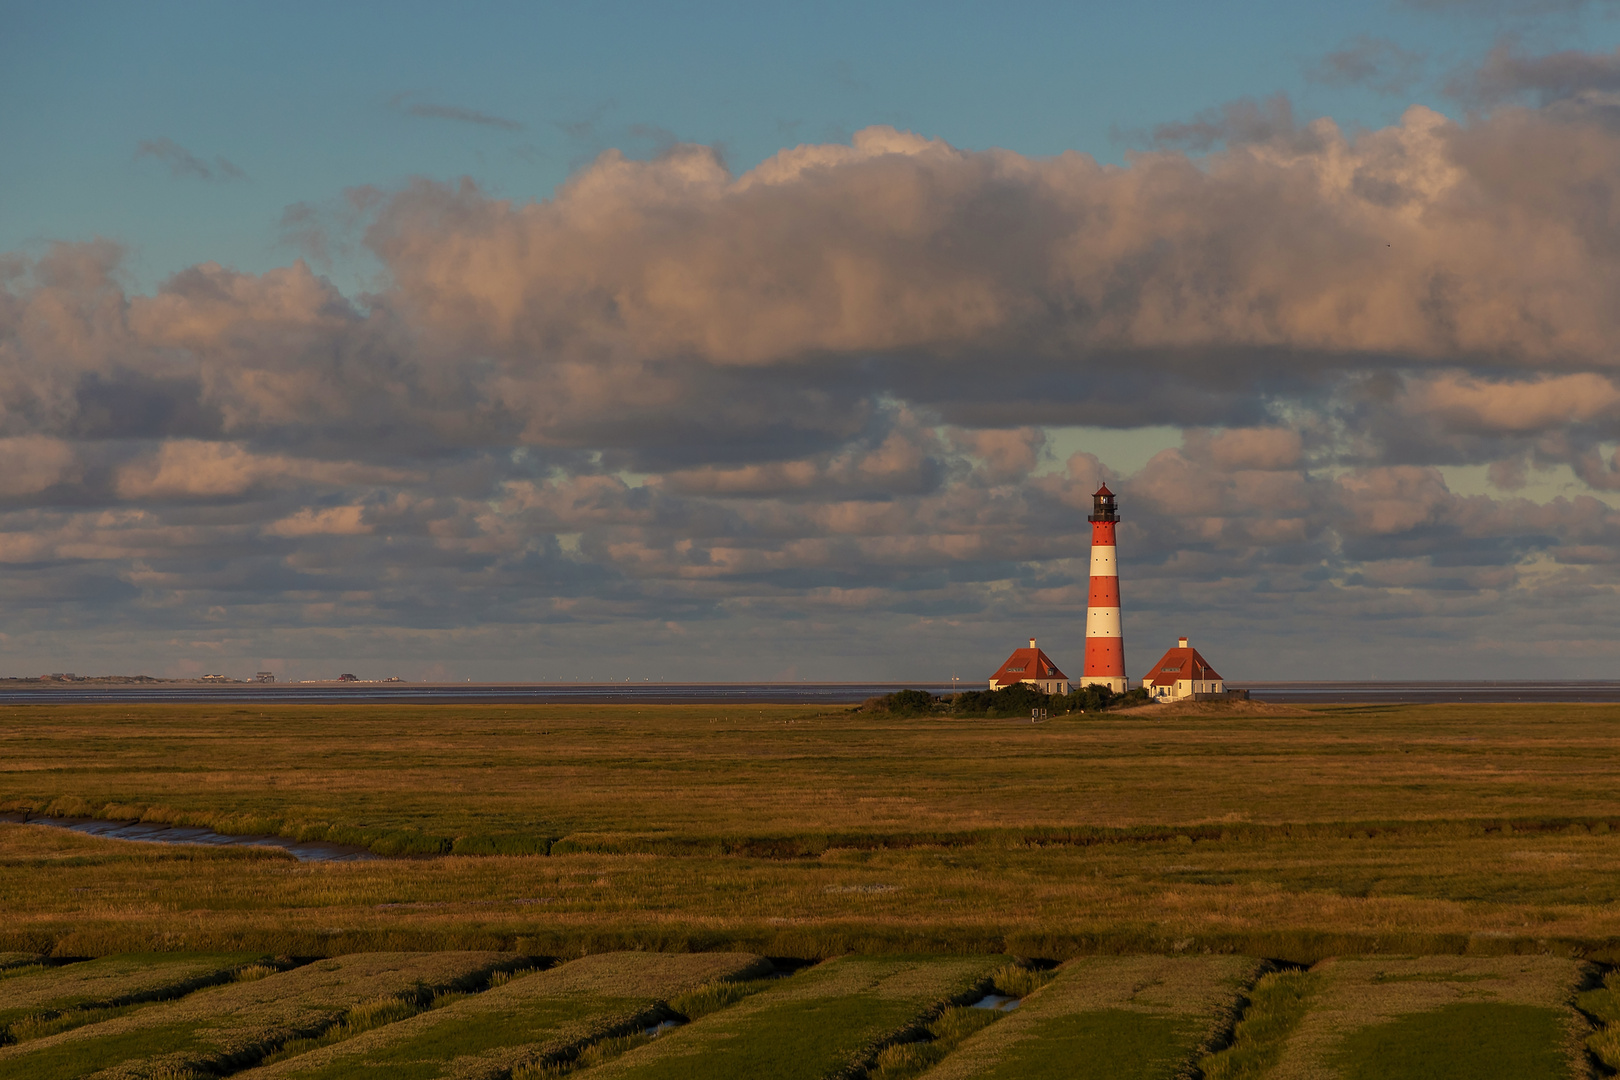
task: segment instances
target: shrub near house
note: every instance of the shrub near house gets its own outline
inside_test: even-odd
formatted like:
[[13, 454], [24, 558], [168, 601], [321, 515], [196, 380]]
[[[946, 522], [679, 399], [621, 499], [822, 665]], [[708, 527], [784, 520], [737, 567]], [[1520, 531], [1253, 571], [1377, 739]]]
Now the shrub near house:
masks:
[[1025, 682], [990, 691], [969, 691], [937, 698], [922, 691], [906, 690], [870, 699], [861, 706], [862, 711], [905, 717], [939, 715], [947, 715], [966, 718], [997, 718], [1028, 717], [1033, 710], [1045, 709], [1049, 715], [1064, 715], [1146, 703], [1147, 696], [1141, 689], [1118, 695], [1101, 685], [1078, 686], [1066, 694], [1046, 694]]

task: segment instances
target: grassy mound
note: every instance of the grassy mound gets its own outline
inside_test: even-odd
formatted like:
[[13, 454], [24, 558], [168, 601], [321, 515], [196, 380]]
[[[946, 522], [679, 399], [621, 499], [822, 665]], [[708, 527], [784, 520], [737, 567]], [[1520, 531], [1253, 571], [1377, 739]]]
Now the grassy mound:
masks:
[[927, 1077], [931, 1080], [1168, 1080], [1182, 1074], [1201, 1050], [1207, 1049], [1226, 1031], [1242, 990], [1253, 982], [1261, 967], [1259, 960], [1231, 957], [1136, 957], [1082, 957], [1063, 966], [1054, 981], [1030, 994], [1016, 1011], [968, 1040]]
[[110, 1017], [114, 1012], [132, 1010], [141, 1004], [177, 998], [207, 986], [228, 982], [263, 958], [244, 955], [128, 954], [56, 967], [39, 968], [9, 977], [0, 991], [0, 1045], [42, 1037]]
[[1006, 957], [844, 957], [820, 965], [609, 1062], [593, 1073], [593, 1080], [752, 1080], [768, 1076], [776, 1080], [821, 1080], [825, 1077], [862, 1075], [889, 1043], [911, 1041], [949, 1006], [990, 985], [990, 975]]
[[1588, 1027], [1569, 1005], [1587, 974], [1576, 961], [1546, 956], [1505, 957], [1361, 957], [1324, 961], [1307, 974], [1286, 975], [1256, 989], [1253, 1005], [1238, 1028], [1233, 1048], [1205, 1063], [1206, 1075], [1215, 1080], [1339, 1077], [1349, 1080], [1446, 1080], [1452, 1078], [1520, 1080], [1587, 1075], [1582, 1039]]
[[198, 991], [187, 997], [58, 1034], [0, 1049], [0, 1080], [66, 1080], [106, 1071], [108, 1079], [169, 1074], [230, 1072], [255, 1063], [294, 1038], [315, 1036], [339, 1023], [355, 1005], [389, 997], [414, 1002], [441, 990], [480, 985], [495, 971], [518, 962], [513, 955], [493, 953], [398, 954], [374, 953], [321, 961], [291, 971]]
[[566, 1065], [597, 1041], [638, 1032], [666, 1016], [665, 1001], [721, 981], [746, 978], [770, 966], [758, 956], [732, 953], [696, 954], [616, 953], [593, 955], [544, 971], [523, 975], [487, 991], [257, 1070], [253, 1075], [264, 1080], [339, 1080], [405, 1077], [422, 1080], [443, 1076], [508, 1076], [517, 1073], [539, 1074]]

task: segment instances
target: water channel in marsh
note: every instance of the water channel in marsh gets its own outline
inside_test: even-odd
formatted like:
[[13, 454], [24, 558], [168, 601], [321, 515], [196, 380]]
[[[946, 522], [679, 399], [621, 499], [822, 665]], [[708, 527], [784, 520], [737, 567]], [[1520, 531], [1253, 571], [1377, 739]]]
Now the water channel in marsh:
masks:
[[234, 836], [199, 827], [174, 826], [140, 821], [116, 821], [88, 818], [31, 816], [24, 814], [0, 814], [0, 820], [61, 828], [96, 836], [149, 843], [230, 846], [276, 847], [287, 851], [300, 861], [329, 862], [371, 860], [379, 857], [361, 847], [317, 841], [301, 841], [269, 835]]

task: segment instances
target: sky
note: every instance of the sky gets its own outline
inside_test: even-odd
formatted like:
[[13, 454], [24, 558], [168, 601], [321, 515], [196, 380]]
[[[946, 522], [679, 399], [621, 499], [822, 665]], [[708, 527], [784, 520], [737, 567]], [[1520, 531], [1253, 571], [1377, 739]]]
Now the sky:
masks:
[[1184, 634], [1230, 679], [1612, 678], [1620, 643], [1620, 3], [1573, 0], [1382, 0], [1373, 3], [919, 4], [0, 3], [0, 676], [52, 672], [481, 680], [981, 680], [1030, 635], [1074, 676], [1083, 653], [1090, 493], [1104, 480], [1119, 494], [1125, 660], [1134, 677]]

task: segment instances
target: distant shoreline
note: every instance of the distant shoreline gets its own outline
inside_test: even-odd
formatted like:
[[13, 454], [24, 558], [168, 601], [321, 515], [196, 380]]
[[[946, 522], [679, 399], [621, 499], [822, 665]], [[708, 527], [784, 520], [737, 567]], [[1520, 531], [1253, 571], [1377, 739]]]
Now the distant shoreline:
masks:
[[[241, 681], [104, 676], [68, 679], [0, 678], [0, 704], [61, 703], [235, 703], [552, 704], [738, 704], [857, 705], [868, 698], [907, 688], [941, 694], [984, 688], [983, 681], [920, 681], [887, 683], [553, 682], [445, 683], [374, 680], [264, 683]], [[1228, 682], [1229, 687], [1248, 690], [1253, 700], [1295, 704], [1620, 703], [1620, 680], [1529, 680], [1519, 681], [1341, 682]]]

